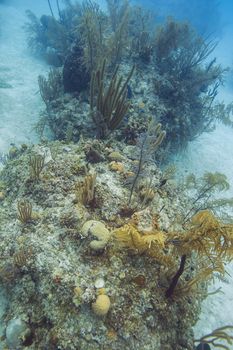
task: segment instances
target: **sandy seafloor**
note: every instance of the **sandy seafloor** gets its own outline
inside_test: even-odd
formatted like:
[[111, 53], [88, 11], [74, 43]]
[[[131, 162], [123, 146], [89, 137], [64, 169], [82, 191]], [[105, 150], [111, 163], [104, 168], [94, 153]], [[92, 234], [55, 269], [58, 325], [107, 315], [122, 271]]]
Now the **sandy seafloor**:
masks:
[[0, 76], [3, 81], [11, 85], [13, 88], [5, 88], [0, 90], [0, 152], [5, 152], [11, 143], [15, 143], [32, 142], [36, 141], [36, 137], [32, 130], [35, 123], [38, 118], [40, 109], [43, 105], [39, 93], [37, 81], [38, 75], [43, 73], [47, 68], [44, 63], [29, 56], [25, 43], [26, 37], [23, 25], [26, 19], [24, 11], [18, 11], [15, 7], [11, 6], [1, 5], [0, 19], [1, 23], [0, 34]]
[[[33, 0], [24, 2], [25, 5], [20, 8], [16, 5], [21, 2], [12, 0], [0, 5], [0, 80], [11, 85], [11, 88], [0, 88], [0, 153], [6, 153], [12, 143], [18, 144], [23, 143], [32, 143], [38, 140], [37, 136], [33, 130], [33, 127], [38, 119], [40, 110], [44, 108], [39, 92], [37, 80], [39, 74], [44, 74], [48, 68], [46, 64], [29, 55], [26, 44], [26, 35], [23, 26], [26, 20], [25, 11], [28, 7], [40, 14], [43, 10], [41, 3]], [[7, 304], [7, 300], [3, 290], [0, 289], [0, 320]], [[3, 325], [0, 321], [0, 336], [4, 330]]]
[[[35, 122], [38, 118], [40, 109], [44, 108], [38, 90], [37, 78], [39, 74], [45, 74], [49, 67], [44, 63], [31, 56], [27, 51], [25, 43], [26, 37], [22, 27], [26, 19], [24, 11], [27, 7], [38, 14], [49, 12], [46, 1], [25, 1], [18, 7], [19, 0], [12, 0], [9, 5], [0, 5], [0, 77], [12, 86], [12, 88], [0, 89], [0, 152], [6, 152], [11, 143], [19, 144], [24, 142], [29, 143], [37, 142], [36, 134], [32, 129]], [[199, 139], [191, 143], [186, 152], [177, 157], [177, 161], [180, 177], [184, 176], [191, 172], [197, 175], [201, 175], [206, 171], [218, 171], [226, 174], [231, 185], [228, 195], [233, 197], [233, 159], [232, 155], [233, 145], [233, 130], [220, 124], [214, 132], [202, 135]], [[215, 290], [221, 287], [221, 293], [209, 296], [203, 303], [200, 319], [195, 327], [195, 336], [199, 337], [220, 326], [233, 323], [233, 313], [231, 312], [233, 305], [233, 264], [227, 265], [227, 270], [230, 275], [228, 284], [217, 282], [210, 287], [210, 291]], [[233, 46], [228, 44], [231, 40], [231, 33], [226, 31], [225, 35], [221, 41], [216, 52], [219, 61], [226, 65], [233, 65]], [[229, 103], [233, 99], [233, 88], [228, 84], [220, 90], [219, 99]], [[4, 292], [0, 290], [0, 319], [7, 302]], [[0, 323], [0, 334], [3, 329]]]
[[[199, 177], [206, 171], [224, 173], [227, 177], [231, 188], [227, 191], [219, 194], [223, 197], [233, 197], [233, 129], [220, 124], [215, 131], [201, 135], [197, 140], [191, 143], [186, 151], [177, 158], [177, 167], [181, 177], [189, 173], [193, 173]], [[228, 283], [216, 281], [209, 289], [210, 293], [221, 288], [221, 292], [210, 296], [202, 303], [202, 312], [199, 320], [194, 328], [196, 338], [208, 333], [219, 327], [226, 325], [233, 325], [233, 262], [225, 267], [228, 274]], [[224, 86], [219, 89], [218, 100], [227, 103], [233, 102], [233, 73], [232, 69], [233, 59], [233, 46], [231, 45], [233, 32], [232, 16], [232, 12], [222, 13], [224, 24], [222, 36], [214, 53], [220, 63], [225, 67], [231, 67]], [[232, 215], [232, 211], [228, 214]]]

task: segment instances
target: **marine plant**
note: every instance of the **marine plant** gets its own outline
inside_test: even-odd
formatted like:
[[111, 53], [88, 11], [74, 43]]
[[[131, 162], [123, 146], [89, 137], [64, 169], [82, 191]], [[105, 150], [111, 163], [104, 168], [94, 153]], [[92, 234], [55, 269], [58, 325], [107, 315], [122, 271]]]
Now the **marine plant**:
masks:
[[100, 68], [96, 71], [92, 73], [91, 81], [90, 94], [90, 104], [91, 116], [97, 128], [99, 137], [104, 138], [109, 135], [112, 131], [116, 129], [122, 121], [128, 110], [131, 103], [127, 100], [127, 86], [133, 74], [135, 67], [133, 66], [130, 71], [124, 83], [123, 82], [123, 76], [118, 77], [117, 72], [118, 74], [119, 67], [116, 68], [108, 87], [105, 89], [105, 72], [106, 60], [104, 60]]
[[[218, 272], [223, 276], [225, 271], [224, 264], [232, 260], [233, 256], [233, 225], [220, 222], [209, 210], [201, 211], [194, 215], [191, 222], [186, 228], [184, 232], [164, 232], [158, 229], [158, 228], [149, 233], [140, 232], [134, 224], [129, 223], [115, 230], [114, 236], [120, 246], [132, 251], [136, 254], [149, 256], [162, 265], [165, 265], [173, 276], [168, 287], [165, 292], [166, 298], [172, 298], [174, 294], [178, 297], [190, 293], [196, 285], [202, 281], [206, 281], [214, 277], [214, 272]], [[191, 256], [198, 261], [199, 269], [196, 275], [192, 277], [187, 281], [182, 281], [182, 276], [187, 267], [188, 261]], [[174, 274], [174, 270], [178, 258], [181, 256], [179, 267]]]
[[81, 14], [77, 32], [80, 43], [82, 45], [84, 52], [83, 59], [83, 63], [87, 70], [90, 74], [93, 70], [96, 70], [102, 59], [105, 48], [106, 50], [104, 38], [104, 29], [106, 26], [106, 18], [103, 12], [100, 8], [98, 4], [91, 0], [83, 1], [81, 8]]
[[198, 178], [193, 174], [188, 175], [185, 182], [185, 186], [186, 190], [192, 190], [192, 195], [191, 208], [187, 212], [184, 218], [184, 223], [188, 221], [192, 215], [201, 210], [208, 209], [214, 209], [225, 206], [230, 205], [232, 206], [232, 198], [228, 198], [212, 199], [213, 195], [218, 192], [228, 190], [230, 186], [228, 181], [226, 175], [218, 172], [213, 173], [209, 172], [205, 172], [201, 178]]
[[[55, 17], [54, 14], [52, 6], [50, 0], [47, 0], [48, 4], [52, 17]], [[56, 0], [57, 9], [59, 14], [61, 20], [61, 12], [60, 7], [59, 0]]]
[[127, 0], [106, 0], [108, 10], [109, 14], [110, 22], [113, 32], [116, 32], [119, 24], [127, 11], [128, 10], [129, 4]]
[[192, 218], [191, 222], [191, 226], [186, 233], [182, 234], [181, 244], [179, 244], [179, 237], [177, 243], [176, 241], [178, 251], [183, 254], [188, 253], [191, 251], [195, 251], [199, 257], [207, 257], [211, 261], [218, 261], [219, 258], [223, 258], [229, 261], [232, 259], [233, 247], [233, 224], [225, 224], [221, 222], [215, 217], [211, 211], [207, 210], [202, 210], [195, 214]]
[[46, 44], [45, 34], [42, 25], [40, 21], [32, 11], [28, 10], [26, 12], [29, 22], [26, 23], [24, 27], [27, 33], [27, 38], [29, 47], [33, 53], [38, 53], [42, 54], [45, 50], [44, 48]]
[[[231, 349], [230, 345], [233, 345], [233, 336], [227, 333], [232, 332], [233, 328], [233, 326], [231, 325], [227, 325], [222, 327], [217, 328], [210, 333], [205, 335], [199, 339], [195, 339], [195, 342], [200, 342], [200, 344], [210, 344], [215, 348], [229, 350]], [[228, 344], [229, 345], [224, 345], [224, 344]]]
[[233, 256], [233, 224], [225, 224], [221, 222], [215, 217], [211, 211], [207, 210], [197, 212], [193, 217], [190, 224], [184, 233], [173, 233], [169, 234], [169, 239], [181, 257], [181, 262], [179, 270], [173, 278], [169, 287], [166, 292], [167, 297], [171, 297], [174, 292], [178, 279], [174, 285], [175, 276], [181, 277], [183, 271], [187, 256], [190, 256], [195, 253], [199, 262], [200, 269], [196, 276], [189, 280], [187, 284], [177, 290], [177, 294], [187, 293], [191, 291], [194, 286], [201, 281], [213, 278], [214, 272], [217, 272], [224, 276], [225, 271], [224, 264], [232, 260]]
[[34, 129], [36, 133], [39, 137], [39, 140], [42, 141], [44, 136], [45, 129], [47, 125], [48, 122], [47, 117], [48, 117], [46, 112], [44, 115], [40, 116], [39, 120], [36, 122], [33, 128], [33, 131]]
[[89, 74], [94, 70], [96, 70], [102, 59], [103, 55], [107, 58], [113, 69], [124, 58], [131, 55], [131, 43], [138, 43], [134, 48], [135, 53], [147, 60], [151, 46], [148, 41], [148, 33], [147, 16], [144, 10], [131, 6], [128, 0], [107, 0], [107, 11], [105, 14], [97, 2], [90, 0], [86, 0], [78, 2], [72, 2], [67, 0], [63, 9], [61, 9], [58, 1], [56, 1], [57, 6], [58, 18], [55, 15], [51, 3], [48, 2], [51, 14], [50, 16], [43, 15], [39, 19], [32, 11], [27, 11], [28, 21], [25, 25], [28, 37], [28, 44], [34, 53], [42, 55], [48, 62], [54, 66], [62, 66], [67, 57], [75, 45], [82, 54], [81, 63]]
[[113, 67], [121, 61], [127, 51], [127, 46], [129, 42], [129, 28], [130, 8], [128, 0], [106, 0], [107, 4], [112, 32], [110, 36], [107, 41], [107, 45], [109, 48], [109, 56], [110, 56], [109, 60], [113, 66]]
[[121, 247], [130, 250], [136, 254], [142, 255], [146, 255], [154, 259], [159, 263], [166, 266], [174, 266], [175, 262], [172, 256], [164, 253], [166, 245], [166, 234], [163, 232], [158, 230], [153, 232], [150, 234], [143, 234], [132, 224], [126, 224], [119, 228], [114, 231], [114, 237]]
[[21, 223], [25, 224], [29, 222], [32, 218], [32, 204], [27, 200], [20, 200], [17, 204], [18, 214], [18, 218], [21, 222]]
[[132, 199], [133, 193], [135, 189], [138, 182], [143, 175], [145, 171], [145, 165], [148, 165], [149, 162], [154, 161], [156, 151], [160, 145], [163, 141], [166, 135], [166, 131], [162, 130], [162, 125], [159, 123], [155, 123], [155, 121], [151, 121], [148, 126], [148, 128], [146, 132], [140, 135], [139, 140], [138, 138], [139, 154], [138, 165], [135, 171], [135, 176], [131, 180], [131, 186], [129, 198], [128, 202], [128, 206], [130, 206]]
[[159, 105], [158, 109], [163, 109], [160, 120], [167, 132], [167, 141], [172, 152], [186, 147], [188, 142], [193, 140], [203, 132], [214, 130], [215, 122], [222, 117], [218, 112], [218, 105], [215, 101], [218, 89], [223, 82], [224, 74], [227, 70], [216, 64], [216, 58], [206, 62], [216, 47], [216, 42], [212, 40], [205, 40], [196, 33], [188, 23], [180, 23], [170, 18], [164, 25], [159, 27], [156, 34], [154, 46], [155, 57], [154, 61], [155, 67], [154, 86]]
[[130, 11], [129, 28], [129, 40], [131, 40], [131, 53], [130, 53], [133, 57], [137, 59], [138, 64], [140, 64], [140, 61], [145, 64], [149, 64], [152, 58], [154, 49], [153, 38], [153, 30], [155, 23], [153, 16], [153, 12], [145, 9], [143, 7], [133, 6]]
[[219, 116], [219, 121], [223, 123], [223, 124], [232, 128], [233, 128], [233, 103], [225, 104], [223, 101], [222, 103], [218, 103], [215, 108], [216, 111], [216, 115]]
[[39, 74], [38, 81], [38, 82], [40, 94], [48, 110], [51, 102], [55, 100], [61, 95], [63, 90], [62, 86], [62, 79], [61, 75], [58, 70], [54, 69], [50, 69], [47, 80], [44, 76], [40, 75]]
[[27, 9], [26, 13], [29, 20], [25, 25], [25, 29], [28, 35], [28, 45], [32, 52], [45, 58], [48, 63], [57, 66], [61, 66], [71, 43], [71, 38], [70, 33], [62, 21], [56, 19], [54, 15], [50, 16], [42, 15], [39, 20], [34, 13]]
[[86, 174], [83, 181], [77, 183], [75, 187], [77, 201], [86, 206], [87, 205], [92, 205], [94, 202], [95, 198], [96, 178], [96, 173], [92, 172]]
[[36, 181], [37, 181], [40, 179], [40, 175], [44, 167], [45, 163], [45, 155], [36, 154], [34, 155], [30, 155], [29, 160], [30, 169], [32, 178]]
[[140, 35], [136, 44], [136, 52], [138, 53], [138, 57], [140, 58], [142, 62], [147, 63], [149, 63], [151, 60], [153, 49], [153, 45], [152, 45], [150, 36], [149, 32], [146, 31], [142, 31]]
[[51, 0], [47, 0], [49, 7], [52, 17], [54, 17], [54, 15], [53, 11], [50, 1]]
[[151, 180], [147, 179], [139, 186], [138, 187], [139, 191], [139, 195], [141, 202], [141, 206], [142, 208], [148, 206], [148, 204], [152, 201], [155, 196], [155, 190], [153, 189], [152, 182], [152, 178], [149, 179]]
[[[216, 64], [216, 60], [207, 61], [216, 46], [215, 41], [201, 38], [187, 23], [181, 23], [169, 18], [165, 24], [158, 27], [154, 40], [150, 14], [142, 9], [132, 6], [125, 0], [107, 0], [107, 7], [108, 11], [104, 14], [97, 2], [86, 0], [81, 3], [77, 2], [65, 1], [65, 7], [61, 10], [57, 1], [59, 17], [57, 20], [54, 16], [42, 16], [39, 21], [31, 12], [29, 15], [31, 23], [27, 27], [32, 36], [30, 41], [42, 46], [42, 50], [47, 55], [55, 53], [61, 60], [60, 65], [63, 65], [63, 80], [61, 84], [66, 92], [80, 92], [86, 89], [89, 83], [90, 77], [94, 78], [102, 68], [98, 68], [105, 56], [111, 70], [124, 59], [131, 66], [136, 57], [139, 67], [141, 62], [154, 65], [154, 89], [156, 97], [154, 109], [157, 116], [167, 133], [167, 137], [163, 145], [165, 149], [174, 152], [178, 149], [186, 147], [188, 142], [194, 139], [205, 131], [210, 131], [214, 128], [216, 120], [221, 120], [231, 125], [229, 114], [230, 109], [220, 104], [215, 103], [218, 87], [222, 84], [225, 71], [222, 67]], [[51, 105], [52, 100], [60, 97], [59, 90], [53, 89], [48, 80], [40, 78], [40, 88], [42, 97], [47, 105]], [[105, 123], [105, 117], [97, 114], [95, 116], [97, 126]], [[51, 120], [50, 126], [54, 124], [55, 120]], [[72, 117], [70, 123], [75, 123]], [[95, 79], [91, 79], [93, 84]]]

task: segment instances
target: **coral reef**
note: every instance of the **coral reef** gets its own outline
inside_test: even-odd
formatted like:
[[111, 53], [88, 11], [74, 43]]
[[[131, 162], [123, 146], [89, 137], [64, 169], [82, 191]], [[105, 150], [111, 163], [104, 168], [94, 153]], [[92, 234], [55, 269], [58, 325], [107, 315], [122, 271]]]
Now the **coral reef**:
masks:
[[[208, 283], [217, 275], [224, 279], [224, 264], [232, 259], [233, 224], [217, 217], [216, 207], [232, 203], [232, 199], [213, 200], [210, 194], [228, 189], [229, 185], [225, 176], [219, 173], [206, 173], [199, 181], [191, 174], [181, 186], [173, 178], [175, 168], [171, 166], [163, 171], [156, 165], [157, 161], [167, 161], [170, 154], [176, 152], [203, 132], [212, 130], [219, 119], [231, 125], [232, 106], [216, 104], [217, 91], [226, 71], [213, 60], [207, 61], [215, 47], [215, 42], [203, 40], [187, 23], [180, 23], [171, 18], [158, 26], [148, 13], [123, 0], [107, 0], [107, 11], [103, 12], [97, 3], [88, 0], [81, 3], [66, 1], [62, 10], [57, 0], [58, 19], [49, 0], [51, 16], [43, 15], [40, 19], [28, 11], [29, 22], [26, 26], [32, 51], [43, 56], [53, 67], [46, 77], [41, 75], [38, 80], [40, 94], [46, 107], [36, 127], [42, 142], [35, 146], [12, 146], [7, 156], [1, 156], [4, 166], [0, 174], [0, 224], [1, 241], [0, 281], [9, 298], [9, 306], [5, 316], [6, 330], [3, 340], [6, 346], [18, 348], [76, 350], [96, 349], [193, 350], [195, 343], [192, 328], [198, 318], [201, 303], [206, 294]], [[53, 133], [54, 141], [48, 141], [43, 134], [47, 124]], [[224, 331], [216, 334], [228, 337]], [[189, 190], [193, 199], [188, 196]]]
[[[122, 216], [122, 205], [127, 202], [130, 190], [124, 184], [124, 173], [109, 171], [109, 164], [113, 155], [119, 159], [119, 153], [126, 172], [129, 172], [134, 161], [127, 156], [128, 150], [122, 147], [122, 143], [115, 141], [111, 148], [98, 140], [103, 158], [100, 162], [90, 164], [95, 175], [95, 201], [90, 204], [77, 199], [76, 184], [85, 180], [86, 174], [85, 166], [90, 166], [86, 159], [86, 144], [96, 148], [96, 140], [82, 140], [78, 143], [66, 145], [58, 141], [25, 149], [15, 158], [8, 161], [1, 174], [2, 187], [6, 196], [1, 202], [1, 260], [0, 279], [7, 291], [10, 301], [6, 319], [7, 323], [16, 318], [25, 322], [27, 331], [22, 344], [29, 344], [31, 349], [45, 348], [56, 349], [96, 349], [96, 346], [106, 349], [140, 349], [193, 349], [193, 340], [191, 328], [197, 319], [200, 308], [200, 303], [205, 294], [205, 283], [198, 284], [198, 294], [194, 288], [171, 301], [165, 296], [165, 292], [176, 269], [179, 259], [179, 254], [170, 255], [170, 251], [176, 249], [173, 243], [169, 243], [171, 249], [167, 245], [167, 231], [183, 231], [178, 218], [185, 215], [186, 198], [173, 184], [168, 182], [158, 191], [163, 175], [153, 162], [147, 170], [153, 172], [153, 184], [156, 193], [146, 209], [131, 216]], [[45, 166], [37, 182], [31, 176], [28, 161], [33, 154], [45, 154]], [[22, 198], [30, 202], [33, 208], [32, 219], [23, 224], [18, 220], [17, 203]], [[194, 268], [192, 262], [194, 258], [190, 254], [184, 275], [179, 283], [179, 289], [192, 279], [199, 268], [199, 264]], [[134, 246], [128, 250], [129, 238], [134, 240]], [[124, 233], [124, 240], [115, 239]], [[177, 200], [180, 208], [177, 214]], [[167, 332], [168, 327], [174, 331]]]
[[[152, 118], [161, 123], [167, 134], [160, 151], [162, 159], [186, 147], [188, 143], [203, 133], [212, 131], [219, 120], [232, 126], [232, 106], [217, 102], [218, 87], [223, 83], [227, 70], [216, 63], [216, 59], [209, 60], [216, 46], [215, 40], [205, 40], [187, 23], [178, 22], [170, 18], [163, 24], [155, 22], [146, 11], [131, 5], [126, 1], [107, 1], [107, 12], [103, 12], [97, 3], [90, 1], [74, 4], [67, 2], [65, 8], [59, 12], [58, 20], [51, 16], [42, 16], [40, 20], [30, 13], [30, 21], [27, 26], [32, 43], [42, 45], [44, 52], [53, 50], [61, 59], [61, 68], [56, 68], [57, 74], [50, 72], [47, 80], [40, 76], [39, 82], [41, 94], [47, 109], [44, 118], [54, 133], [55, 139], [66, 140], [69, 133], [71, 141], [77, 141], [82, 133], [92, 137], [95, 129], [97, 137], [104, 138], [117, 129], [118, 138], [133, 143], [147, 127]], [[89, 85], [91, 93], [88, 106], [86, 105]], [[126, 77], [124, 84], [119, 74]], [[91, 110], [91, 118], [87, 110]]]

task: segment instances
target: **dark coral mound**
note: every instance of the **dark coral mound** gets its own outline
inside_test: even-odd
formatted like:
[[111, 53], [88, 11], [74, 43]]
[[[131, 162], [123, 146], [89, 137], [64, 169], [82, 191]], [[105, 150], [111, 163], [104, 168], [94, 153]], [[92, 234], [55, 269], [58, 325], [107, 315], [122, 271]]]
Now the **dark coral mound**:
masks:
[[71, 52], [66, 56], [63, 67], [63, 81], [64, 91], [72, 93], [73, 92], [80, 92], [87, 89], [88, 85], [90, 81], [90, 74], [85, 67], [83, 63], [83, 50], [79, 45], [75, 45]]

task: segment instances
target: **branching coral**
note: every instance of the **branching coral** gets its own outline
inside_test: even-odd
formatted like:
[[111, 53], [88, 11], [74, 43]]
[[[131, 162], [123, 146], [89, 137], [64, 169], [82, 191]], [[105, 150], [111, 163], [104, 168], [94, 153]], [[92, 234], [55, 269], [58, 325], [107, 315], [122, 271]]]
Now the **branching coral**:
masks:
[[[164, 26], [158, 28], [155, 40], [156, 59], [160, 69], [161, 69], [165, 72], [172, 69], [182, 77], [190, 72], [191, 69], [199, 65], [212, 53], [216, 46], [216, 43], [212, 41], [206, 42], [199, 36], [195, 32], [188, 23], [180, 23], [175, 21], [171, 18], [169, 18]], [[172, 64], [172, 66], [168, 67], [168, 63]]]
[[137, 168], [135, 172], [135, 176], [133, 177], [130, 192], [128, 203], [128, 207], [131, 204], [132, 196], [138, 182], [138, 181], [142, 175], [143, 177], [144, 171], [144, 167], [146, 163], [147, 165], [149, 161], [154, 160], [155, 153], [156, 151], [163, 141], [166, 135], [166, 133], [162, 128], [161, 124], [160, 123], [156, 124], [153, 120], [148, 126], [147, 132], [146, 132], [142, 134], [138, 141], [139, 151], [139, 159]]
[[106, 49], [104, 41], [104, 29], [106, 26], [106, 19], [98, 4], [89, 0], [90, 1], [84, 1], [81, 8], [81, 14], [78, 27], [79, 31], [78, 35], [79, 39], [84, 51], [83, 61], [88, 72], [93, 72], [91, 71], [96, 70], [103, 56], [103, 54]]
[[25, 224], [29, 222], [32, 218], [32, 205], [29, 201], [25, 200], [22, 200], [17, 203], [18, 213], [18, 218], [21, 222], [21, 223]]
[[168, 136], [167, 140], [172, 148], [172, 152], [177, 149], [184, 148], [188, 142], [194, 139], [203, 132], [213, 130], [216, 120], [221, 118], [221, 115], [217, 113], [215, 99], [219, 85], [222, 83], [225, 70], [217, 64], [215, 58], [207, 64], [205, 63], [207, 59], [213, 51], [216, 45], [214, 41], [206, 41], [199, 36], [187, 23], [179, 23], [170, 18], [166, 24], [158, 29], [155, 40], [155, 57], [156, 73], [154, 82], [156, 96], [159, 96], [159, 106], [163, 105], [163, 111], [161, 116], [161, 120], [166, 128]]
[[107, 0], [107, 4], [110, 17], [111, 25], [112, 29], [112, 33], [108, 41], [109, 53], [110, 57], [110, 61], [114, 66], [121, 60], [123, 56], [127, 51], [127, 46], [129, 38], [128, 34], [130, 9], [129, 2], [126, 0]]
[[146, 255], [153, 258], [160, 263], [167, 266], [171, 266], [174, 262], [172, 257], [164, 253], [163, 249], [165, 248], [166, 236], [162, 231], [156, 231], [150, 234], [143, 234], [138, 231], [136, 227], [131, 224], [127, 224], [115, 230], [114, 235], [115, 239], [119, 242], [121, 246], [141, 255]]
[[[197, 213], [192, 219], [190, 228], [185, 233], [173, 233], [169, 234], [170, 240], [175, 246], [179, 253], [183, 256], [190, 255], [195, 252], [200, 263], [200, 270], [197, 275], [193, 278], [185, 285], [180, 288], [178, 292], [181, 294], [187, 294], [198, 282], [209, 279], [213, 277], [213, 273], [217, 272], [223, 275], [225, 271], [224, 264], [227, 261], [231, 261], [233, 257], [233, 225], [229, 224], [226, 225], [217, 220], [217, 219], [210, 211], [206, 210]], [[170, 292], [168, 296], [172, 296]]]
[[39, 74], [38, 81], [40, 93], [40, 94], [47, 108], [49, 107], [49, 103], [56, 99], [61, 95], [62, 91], [62, 79], [60, 74], [58, 70], [52, 69], [50, 71], [47, 80], [44, 76], [40, 75]]
[[25, 24], [25, 28], [28, 34], [28, 44], [30, 48], [34, 54], [39, 54], [45, 58], [49, 64], [56, 66], [61, 66], [65, 56], [70, 44], [71, 33], [67, 29], [64, 21], [56, 20], [54, 16], [43, 15], [39, 20], [36, 15], [29, 10], [27, 10], [26, 12], [29, 22]]
[[96, 177], [96, 173], [92, 172], [92, 173], [87, 174], [84, 179], [85, 180], [76, 184], [76, 196], [79, 202], [83, 204], [84, 205], [92, 205], [95, 198]]
[[[214, 330], [210, 333], [206, 335], [205, 335], [199, 339], [195, 340], [195, 342], [199, 342], [202, 344], [210, 344], [214, 347], [223, 349], [228, 350], [232, 349], [228, 346], [229, 345], [233, 345], [233, 336], [229, 334], [228, 335], [228, 331], [232, 331], [233, 330], [233, 326], [229, 325], [227, 325], [222, 327], [221, 327]], [[228, 345], [224, 345], [223, 342], [227, 343]]]
[[192, 202], [192, 206], [188, 211], [184, 218], [184, 223], [188, 221], [192, 215], [201, 210], [206, 209], [211, 209], [215, 207], [226, 205], [228, 204], [231, 205], [233, 199], [218, 200], [210, 201], [211, 195], [216, 192], [220, 191], [224, 191], [229, 189], [229, 184], [225, 175], [221, 173], [217, 172], [213, 173], [207, 172], [201, 178], [197, 179], [194, 174], [190, 174], [186, 179], [186, 184], [185, 182], [186, 189], [190, 189], [196, 191], [196, 196], [192, 192], [192, 197], [196, 198]]
[[118, 78], [117, 74], [119, 67], [117, 67], [112, 77], [109, 85], [107, 89], [105, 89], [105, 71], [106, 61], [104, 60], [100, 69], [95, 72], [93, 72], [91, 80], [90, 101], [91, 116], [97, 127], [99, 132], [99, 136], [102, 138], [106, 137], [109, 133], [117, 128], [126, 114], [129, 108], [130, 103], [127, 99], [127, 86], [133, 74], [134, 70], [134, 65], [128, 75], [128, 76], [122, 85], [123, 77]]
[[[155, 229], [149, 234], [143, 234], [132, 224], [127, 224], [115, 230], [114, 235], [115, 239], [119, 242], [122, 247], [132, 251], [137, 254], [146, 255], [154, 259], [159, 263], [166, 266], [171, 273], [174, 269], [178, 256], [181, 255], [181, 259], [179, 268], [172, 278], [169, 286], [165, 294], [169, 298], [175, 293], [181, 296], [187, 294], [201, 281], [206, 281], [213, 277], [214, 272], [218, 272], [223, 276], [225, 271], [224, 266], [224, 262], [232, 260], [233, 256], [233, 225], [226, 225], [217, 220], [213, 214], [206, 210], [198, 213], [193, 217], [190, 227], [184, 232], [170, 232], [166, 233], [160, 230]], [[195, 253], [199, 263], [200, 268], [198, 273], [187, 282], [180, 282], [187, 263], [187, 258]]]
[[29, 159], [30, 170], [32, 178], [36, 181], [38, 181], [40, 177], [40, 175], [45, 165], [45, 155], [35, 154], [36, 155], [31, 155]]

